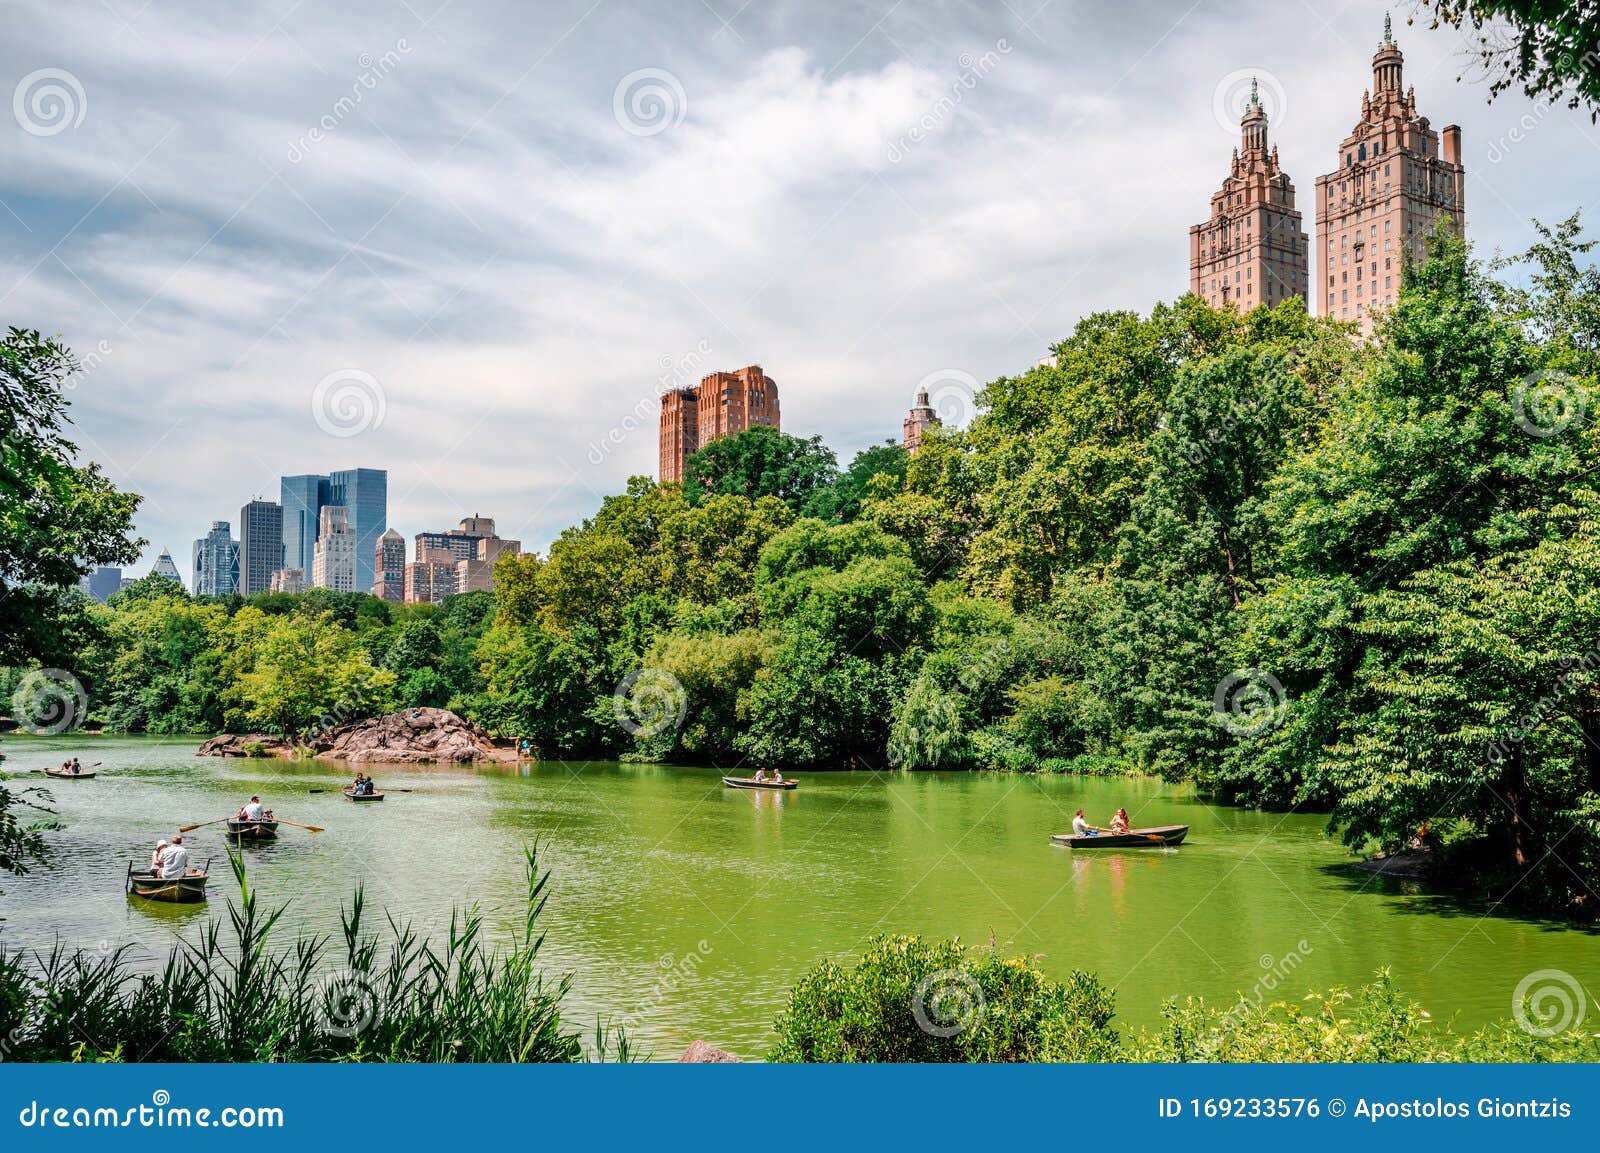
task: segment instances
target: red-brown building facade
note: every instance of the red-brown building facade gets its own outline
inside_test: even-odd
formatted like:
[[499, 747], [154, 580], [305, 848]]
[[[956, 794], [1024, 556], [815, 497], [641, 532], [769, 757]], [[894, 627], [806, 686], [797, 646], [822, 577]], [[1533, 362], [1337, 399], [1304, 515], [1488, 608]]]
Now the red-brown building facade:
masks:
[[1360, 322], [1363, 333], [1371, 332], [1373, 308], [1391, 306], [1397, 297], [1403, 261], [1424, 258], [1424, 238], [1441, 217], [1460, 229], [1464, 227], [1464, 180], [1460, 127], [1452, 125], [1437, 133], [1417, 110], [1414, 89], [1402, 89], [1402, 54], [1394, 42], [1387, 16], [1383, 40], [1373, 59], [1373, 89], [1363, 95], [1361, 119], [1341, 145], [1339, 169], [1317, 179], [1317, 224], [1319, 255], [1319, 313], [1324, 316]]
[[670, 390], [662, 395], [659, 429], [659, 480], [663, 483], [682, 481], [686, 457], [718, 438], [734, 435], [754, 425], [781, 426], [777, 384], [756, 364], [730, 372], [715, 372], [705, 376], [697, 387]]
[[1234, 151], [1230, 173], [1212, 198], [1210, 219], [1191, 227], [1191, 291], [1219, 309], [1231, 302], [1244, 312], [1259, 304], [1276, 305], [1293, 296], [1309, 299], [1308, 244], [1292, 182], [1279, 166], [1276, 148], [1269, 145], [1267, 117], [1253, 81], [1251, 97], [1241, 120], [1241, 146]]

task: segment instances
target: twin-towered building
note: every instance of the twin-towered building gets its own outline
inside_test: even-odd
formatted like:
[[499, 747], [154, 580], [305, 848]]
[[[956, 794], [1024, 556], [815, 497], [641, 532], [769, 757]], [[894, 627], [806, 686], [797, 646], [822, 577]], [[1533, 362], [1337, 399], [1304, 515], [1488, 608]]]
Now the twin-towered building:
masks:
[[1317, 294], [1310, 294], [1310, 252], [1292, 182], [1279, 166], [1276, 148], [1269, 143], [1267, 117], [1254, 88], [1241, 122], [1241, 146], [1235, 150], [1231, 171], [1212, 200], [1211, 218], [1190, 228], [1191, 291], [1217, 308], [1232, 303], [1242, 310], [1299, 296], [1323, 316], [1360, 322], [1362, 332], [1371, 332], [1373, 308], [1390, 306], [1397, 298], [1403, 262], [1422, 257], [1424, 237], [1442, 216], [1459, 229], [1464, 226], [1464, 177], [1459, 126], [1435, 131], [1417, 109], [1414, 89], [1402, 89], [1402, 58], [1386, 16], [1383, 40], [1373, 60], [1373, 88], [1363, 95], [1361, 119], [1341, 145], [1338, 168], [1316, 180]]

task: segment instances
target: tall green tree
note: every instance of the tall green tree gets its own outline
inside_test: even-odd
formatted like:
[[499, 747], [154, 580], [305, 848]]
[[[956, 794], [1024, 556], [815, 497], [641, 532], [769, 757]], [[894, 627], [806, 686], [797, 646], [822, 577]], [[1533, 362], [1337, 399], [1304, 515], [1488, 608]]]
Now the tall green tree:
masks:
[[94, 463], [75, 465], [78, 448], [66, 435], [68, 402], [65, 393], [79, 365], [66, 347], [36, 331], [12, 327], [0, 342], [0, 665], [26, 662], [49, 650], [61, 605], [53, 590], [71, 587], [96, 565], [132, 562], [144, 541], [132, 538], [132, 518], [141, 498], [118, 491]]

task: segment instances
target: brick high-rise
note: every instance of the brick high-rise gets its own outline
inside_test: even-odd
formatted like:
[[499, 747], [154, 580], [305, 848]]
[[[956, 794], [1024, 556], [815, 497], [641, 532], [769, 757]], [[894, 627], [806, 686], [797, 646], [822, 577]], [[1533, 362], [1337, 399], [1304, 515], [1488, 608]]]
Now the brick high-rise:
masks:
[[766, 376], [759, 365], [751, 365], [732, 372], [714, 372], [703, 378], [697, 387], [672, 390], [662, 395], [659, 431], [659, 480], [663, 483], [681, 481], [687, 457], [710, 442], [759, 424], [780, 428], [779, 392], [774, 381]]
[[1459, 126], [1450, 125], [1437, 133], [1417, 111], [1414, 89], [1402, 90], [1402, 58], [1386, 16], [1383, 40], [1373, 59], [1374, 89], [1363, 96], [1361, 120], [1342, 144], [1339, 169], [1317, 179], [1317, 241], [1319, 252], [1319, 313], [1324, 316], [1360, 321], [1363, 332], [1370, 332], [1372, 307], [1392, 305], [1398, 294], [1402, 263], [1424, 257], [1423, 240], [1436, 220], [1444, 216], [1458, 229], [1464, 227], [1464, 173]]
[[1268, 145], [1268, 119], [1252, 81], [1251, 98], [1241, 120], [1241, 146], [1234, 151], [1231, 171], [1211, 200], [1211, 219], [1191, 227], [1191, 291], [1216, 308], [1232, 302], [1243, 312], [1259, 304], [1275, 305], [1295, 295], [1308, 300], [1308, 242], [1295, 201], [1294, 185], [1279, 166], [1276, 148]]

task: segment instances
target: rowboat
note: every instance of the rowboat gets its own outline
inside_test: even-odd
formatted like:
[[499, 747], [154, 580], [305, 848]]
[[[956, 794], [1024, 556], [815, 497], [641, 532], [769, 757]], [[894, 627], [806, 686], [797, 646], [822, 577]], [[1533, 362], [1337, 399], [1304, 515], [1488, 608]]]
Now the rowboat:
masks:
[[352, 785], [341, 790], [344, 796], [351, 801], [363, 802], [383, 801], [385, 793], [381, 792], [367, 794], [356, 794]]
[[230, 817], [227, 821], [228, 834], [243, 839], [275, 839], [278, 824], [276, 820], [249, 821]]
[[75, 773], [58, 769], [47, 768], [42, 770], [43, 774], [57, 779], [76, 780], [92, 779], [96, 776], [95, 772], [86, 770]]
[[791, 790], [797, 788], [799, 781], [792, 779], [777, 781], [769, 780], [759, 781], [751, 778], [723, 777], [722, 781], [726, 787], [734, 788], [781, 790]]
[[1062, 834], [1052, 836], [1052, 842], [1080, 849], [1145, 848], [1175, 846], [1181, 843], [1187, 835], [1189, 825], [1175, 825], [1130, 830], [1127, 834], [1100, 833], [1093, 835]]
[[127, 877], [127, 893], [149, 900], [178, 903], [193, 903], [205, 900], [208, 871], [189, 869], [184, 877], [162, 878], [150, 873], [135, 873], [130, 862]]

